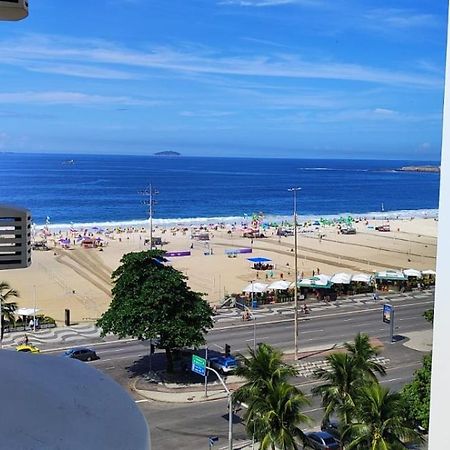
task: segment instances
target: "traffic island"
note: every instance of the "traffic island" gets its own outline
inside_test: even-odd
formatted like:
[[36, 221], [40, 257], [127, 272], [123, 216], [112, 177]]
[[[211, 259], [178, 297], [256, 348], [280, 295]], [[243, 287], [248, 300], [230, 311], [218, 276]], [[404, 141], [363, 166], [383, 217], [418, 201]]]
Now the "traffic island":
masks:
[[[155, 383], [150, 382], [144, 377], [138, 377], [132, 380], [130, 385], [130, 389], [145, 398], [154, 401], [172, 403], [195, 403], [216, 400], [226, 398], [227, 394], [224, 390], [222, 386], [218, 381], [214, 381], [208, 384], [208, 395], [205, 397], [205, 388], [202, 377], [197, 376], [197, 382], [193, 383], [174, 383], [162, 381]], [[242, 380], [238, 377], [230, 375], [227, 379], [227, 384], [232, 391], [236, 389], [242, 384]], [[198, 382], [199, 378], [203, 382]]]

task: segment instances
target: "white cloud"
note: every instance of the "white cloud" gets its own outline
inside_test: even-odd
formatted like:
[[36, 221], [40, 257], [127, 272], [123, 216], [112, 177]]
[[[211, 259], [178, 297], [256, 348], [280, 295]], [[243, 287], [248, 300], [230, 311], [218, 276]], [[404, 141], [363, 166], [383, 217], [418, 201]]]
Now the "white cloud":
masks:
[[276, 6], [290, 4], [300, 4], [313, 5], [322, 2], [311, 0], [224, 0], [219, 2], [219, 4], [224, 5], [233, 5], [253, 7], [259, 7]]
[[106, 79], [124, 80], [137, 79], [142, 77], [125, 71], [116, 70], [100, 67], [96, 67], [84, 65], [68, 64], [31, 64], [25, 67], [31, 71], [43, 73], [47, 73], [72, 76], [85, 78]]
[[384, 108], [377, 108], [372, 111], [377, 115], [382, 116], [392, 116], [397, 114], [397, 112], [393, 110]]
[[384, 9], [373, 9], [364, 15], [366, 19], [373, 23], [373, 25], [380, 27], [387, 27], [400, 29], [417, 28], [436, 26], [438, 23], [437, 17], [431, 14], [422, 14], [409, 10], [390, 8], [386, 8]]
[[233, 115], [233, 113], [228, 111], [181, 111], [180, 110], [179, 115], [186, 117], [212, 118], [216, 118], [225, 117], [232, 115]]
[[110, 96], [94, 95], [78, 92], [56, 91], [46, 91], [42, 92], [26, 91], [27, 92], [0, 93], [0, 104], [30, 104], [53, 105], [76, 105], [80, 106], [99, 105], [129, 105], [144, 106], [159, 104], [159, 102], [142, 99], [137, 99], [125, 96]]
[[387, 69], [329, 60], [306, 60], [296, 54], [278, 53], [250, 56], [236, 55], [225, 55], [208, 50], [182, 50], [166, 47], [155, 47], [146, 52], [124, 48], [105, 41], [69, 40], [53, 36], [38, 36], [32, 39], [28, 38], [21, 40], [10, 41], [6, 40], [0, 41], [0, 59], [4, 63], [21, 65], [25, 62], [39, 64], [90, 64], [118, 66], [128, 66], [133, 68], [166, 70], [186, 74], [212, 74], [301, 79], [327, 79], [361, 81], [377, 84], [441, 88], [443, 83], [442, 77], [428, 73], [395, 71]]

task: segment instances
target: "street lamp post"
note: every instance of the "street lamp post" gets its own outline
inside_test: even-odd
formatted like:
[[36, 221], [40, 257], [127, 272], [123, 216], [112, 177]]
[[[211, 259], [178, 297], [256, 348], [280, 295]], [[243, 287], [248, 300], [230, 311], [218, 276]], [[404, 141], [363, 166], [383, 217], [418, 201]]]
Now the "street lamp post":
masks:
[[160, 193], [157, 190], [153, 188], [152, 184], [150, 183], [148, 188], [146, 190], [142, 191], [141, 192], [142, 195], [148, 196], [148, 200], [146, 200], [142, 203], [147, 204], [149, 208], [148, 212], [149, 216], [149, 232], [150, 246], [150, 250], [154, 249], [153, 248], [153, 206], [157, 203], [154, 199], [155, 194], [156, 195]]
[[232, 394], [226, 385], [223, 379], [218, 372], [214, 369], [208, 366], [206, 366], [207, 371], [212, 371], [217, 377], [222, 384], [227, 394], [228, 400], [228, 418], [229, 422], [228, 427], [228, 450], [233, 450], [233, 403]]
[[293, 187], [288, 189], [288, 191], [293, 193], [293, 208], [294, 230], [294, 274], [295, 277], [294, 282], [294, 357], [296, 361], [298, 358], [298, 285], [297, 287], [298, 279], [298, 266], [297, 231], [297, 191], [302, 189], [299, 187]]
[[36, 287], [37, 286], [33, 285], [33, 291], [34, 303], [33, 320], [33, 330], [35, 333], [36, 329], [36, 316], [37, 298], [37, 294]]

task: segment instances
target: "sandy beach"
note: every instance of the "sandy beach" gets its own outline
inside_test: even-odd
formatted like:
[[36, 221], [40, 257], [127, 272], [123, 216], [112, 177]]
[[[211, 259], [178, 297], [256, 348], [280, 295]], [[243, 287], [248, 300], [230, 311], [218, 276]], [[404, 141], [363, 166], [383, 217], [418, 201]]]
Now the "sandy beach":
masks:
[[[28, 269], [2, 271], [2, 279], [18, 290], [20, 295], [17, 301], [19, 307], [33, 308], [35, 304], [40, 312], [54, 318], [59, 325], [63, 325], [65, 308], [71, 309], [72, 322], [94, 321], [109, 307], [111, 286], [111, 273], [120, 263], [120, 259], [125, 253], [144, 250], [144, 242], [149, 232], [131, 231], [115, 232], [108, 235], [101, 234], [103, 245], [102, 250], [71, 245], [69, 249], [62, 248], [58, 241], [59, 235], [47, 241], [52, 248], [47, 251], [33, 251], [32, 264]], [[299, 275], [309, 276], [319, 268], [322, 274], [332, 275], [339, 272], [360, 273], [370, 273], [385, 269], [436, 269], [436, 242], [438, 223], [434, 218], [390, 220], [391, 232], [378, 232], [373, 227], [382, 224], [381, 220], [362, 221], [354, 225], [358, 233], [351, 235], [339, 234], [336, 226], [319, 226], [308, 232], [298, 232], [298, 265]], [[274, 228], [265, 231], [266, 238], [256, 239], [243, 238], [240, 230], [233, 231], [228, 227], [209, 230], [211, 239], [207, 242], [192, 240], [190, 231], [174, 230], [157, 227], [154, 231], [154, 237], [160, 237], [168, 243], [162, 247], [167, 251], [191, 251], [191, 256], [170, 258], [171, 264], [186, 275], [191, 289], [205, 293], [205, 298], [212, 304], [216, 304], [227, 294], [240, 293], [251, 280], [265, 282], [266, 273], [261, 271], [258, 276], [247, 258], [258, 256], [270, 258], [274, 264], [273, 277], [267, 281], [282, 279], [293, 281], [294, 254], [293, 249], [294, 236], [278, 237]], [[226, 255], [225, 249], [252, 248], [252, 254], [239, 254], [232, 258]]]

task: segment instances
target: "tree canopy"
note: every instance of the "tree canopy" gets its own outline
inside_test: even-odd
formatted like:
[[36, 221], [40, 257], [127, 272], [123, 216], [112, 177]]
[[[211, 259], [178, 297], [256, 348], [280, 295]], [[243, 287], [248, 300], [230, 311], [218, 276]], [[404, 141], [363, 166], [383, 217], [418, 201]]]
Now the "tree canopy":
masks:
[[109, 308], [98, 321], [97, 325], [102, 328], [102, 334], [113, 333], [120, 337], [134, 337], [140, 339], [159, 339], [159, 347], [166, 349], [168, 369], [172, 371], [172, 350], [187, 347], [197, 347], [205, 343], [204, 334], [213, 326], [212, 311], [208, 303], [202, 298], [202, 294], [192, 291], [186, 283], [186, 277], [179, 271], [165, 264], [164, 251], [155, 250], [135, 253], [129, 253], [123, 256], [120, 267], [112, 273], [112, 277], [115, 284], [112, 290], [112, 301]]
[[404, 414], [407, 419], [416, 426], [418, 425], [428, 431], [429, 423], [430, 395], [431, 387], [431, 378], [432, 356], [430, 354], [423, 357], [423, 367], [417, 370], [411, 383], [407, 384], [403, 389], [402, 394], [404, 405]]
[[9, 322], [14, 322], [15, 318], [14, 313], [17, 308], [17, 302], [7, 301], [11, 298], [15, 297], [19, 297], [19, 293], [14, 289], [11, 288], [8, 283], [4, 282], [0, 282], [0, 302], [1, 306], [0, 323], [0, 339], [3, 339], [4, 331], [4, 321], [5, 317]]

